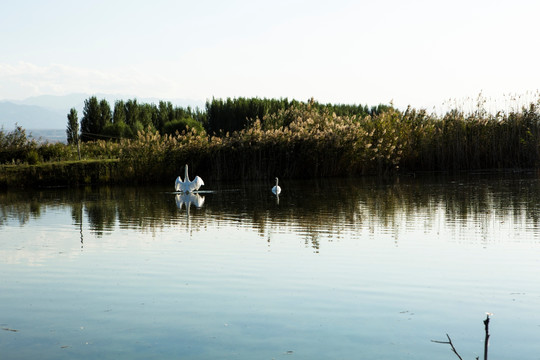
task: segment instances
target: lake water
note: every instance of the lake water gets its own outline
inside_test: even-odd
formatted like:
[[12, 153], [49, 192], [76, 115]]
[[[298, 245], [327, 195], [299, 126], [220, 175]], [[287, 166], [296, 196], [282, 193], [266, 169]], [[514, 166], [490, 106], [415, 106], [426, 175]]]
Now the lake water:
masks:
[[485, 312], [491, 312], [489, 359], [540, 359], [540, 177], [533, 173], [513, 176], [487, 175], [460, 177], [399, 178], [394, 180], [360, 179], [301, 181], [280, 180], [283, 191], [278, 200], [270, 191], [273, 181], [236, 184], [208, 184], [200, 197], [176, 196], [169, 187], [57, 189], [0, 193], [0, 359], [438, 359], [457, 359], [448, 345], [430, 342], [445, 339], [447, 332], [463, 359], [483, 358]]

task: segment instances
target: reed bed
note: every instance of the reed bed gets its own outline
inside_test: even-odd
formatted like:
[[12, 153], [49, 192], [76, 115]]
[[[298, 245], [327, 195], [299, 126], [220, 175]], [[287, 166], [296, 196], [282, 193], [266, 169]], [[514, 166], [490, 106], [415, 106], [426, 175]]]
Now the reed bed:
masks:
[[401, 150], [398, 141], [397, 128], [387, 123], [399, 120], [398, 112], [388, 112], [378, 117], [378, 121], [372, 121], [368, 117], [360, 119], [348, 117], [342, 117], [312, 108], [308, 105], [291, 107], [263, 119], [264, 122], [275, 121], [280, 118], [293, 118], [291, 124], [275, 129], [263, 129], [261, 119], [255, 119], [251, 127], [219, 136], [207, 136], [196, 131], [185, 131], [172, 136], [148, 132], [139, 134], [138, 139], [121, 141], [120, 162], [132, 164], [131, 171], [138, 176], [155, 176], [172, 177], [179, 173], [184, 164], [188, 163], [201, 174], [208, 178], [223, 179], [254, 179], [277, 175], [287, 177], [312, 177], [339, 176], [390, 170], [396, 168]]
[[[117, 159], [116, 169], [132, 183], [170, 182], [179, 174], [186, 163], [199, 175], [208, 180], [245, 179], [262, 179], [276, 176], [294, 178], [344, 176], [353, 176], [365, 174], [391, 174], [399, 172], [434, 171], [458, 171], [483, 169], [534, 168], [540, 165], [540, 99], [517, 111], [489, 113], [480, 109], [467, 113], [458, 109], [451, 110], [440, 116], [411, 108], [401, 111], [391, 107], [361, 115], [338, 115], [329, 107], [322, 107], [313, 102], [295, 104], [250, 120], [250, 126], [237, 131], [215, 134], [190, 128], [172, 135], [162, 134], [154, 130], [139, 131], [136, 138], [117, 141], [101, 141], [82, 143], [80, 150], [82, 159]], [[73, 160], [78, 157], [75, 146], [56, 144], [37, 144], [25, 140], [20, 128], [17, 134], [0, 132], [0, 158], [4, 164], [33, 164]], [[285, 124], [278, 126], [267, 126], [267, 124]]]
[[[394, 173], [400, 171], [455, 171], [479, 169], [534, 168], [540, 164], [540, 113], [537, 102], [518, 112], [492, 115], [476, 113], [466, 114], [461, 111], [453, 110], [440, 117], [422, 110], [408, 109], [402, 112], [392, 108], [373, 116], [339, 116], [325, 109], [313, 107], [308, 104], [299, 104], [273, 114], [266, 115], [264, 119], [254, 119], [252, 127], [219, 136], [209, 136], [193, 131], [189, 131], [170, 136], [142, 132], [135, 141], [125, 141], [120, 160], [135, 164], [140, 175], [154, 173], [170, 177], [178, 173], [184, 164], [188, 163], [200, 173], [209, 178], [226, 179], [245, 179], [266, 178], [274, 176], [289, 177], [320, 177]], [[288, 118], [290, 124], [274, 129], [264, 129], [263, 123], [279, 123]]]

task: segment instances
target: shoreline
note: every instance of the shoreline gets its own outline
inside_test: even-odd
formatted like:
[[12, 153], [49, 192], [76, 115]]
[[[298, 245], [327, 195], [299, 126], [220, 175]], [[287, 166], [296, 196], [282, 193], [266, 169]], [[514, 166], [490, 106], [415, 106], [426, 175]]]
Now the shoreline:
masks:
[[[175, 174], [154, 177], [142, 176], [136, 173], [131, 164], [127, 164], [118, 159], [99, 159], [95, 160], [66, 161], [42, 163], [34, 165], [0, 165], [0, 190], [4, 190], [36, 188], [42, 189], [63, 188], [76, 188], [85, 186], [132, 185], [146, 186], [151, 184], [160, 185], [174, 184]], [[429, 177], [458, 177], [500, 175], [504, 174], [529, 175], [540, 174], [540, 168], [504, 168], [494, 169], [476, 169], [452, 171], [448, 170], [412, 171], [395, 172], [386, 174], [379, 174], [375, 173], [326, 176], [298, 176], [286, 177], [290, 179], [320, 179], [343, 178], [363, 178], [374, 177], [382, 179], [407, 179]], [[212, 174], [211, 169], [201, 169], [204, 179], [210, 181], [233, 181], [237, 180], [248, 181], [262, 180], [266, 177], [244, 177], [236, 179], [224, 178]], [[181, 167], [175, 167], [176, 173], [180, 174]]]

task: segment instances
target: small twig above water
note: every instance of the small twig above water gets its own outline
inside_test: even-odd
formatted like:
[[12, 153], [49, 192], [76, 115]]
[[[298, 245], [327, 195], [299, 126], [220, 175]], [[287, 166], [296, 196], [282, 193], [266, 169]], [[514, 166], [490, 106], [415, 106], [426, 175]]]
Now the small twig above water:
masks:
[[459, 354], [454, 346], [450, 337], [447, 333], [446, 335], [449, 341], [442, 341], [430, 340], [435, 343], [448, 344], [450, 345], [452, 350], [460, 360], [463, 360], [461, 356]]
[[[484, 354], [484, 360], [488, 360], [488, 350], [489, 336], [490, 338], [489, 331], [489, 325], [490, 317], [491, 313], [486, 313], [487, 315], [486, 319], [483, 321], [485, 328]], [[441, 341], [431, 340], [431, 342], [443, 344], [449, 344], [451, 347], [451, 349], [456, 355], [460, 360], [463, 360], [461, 356], [460, 356], [452, 342], [451, 338], [447, 333], [446, 335], [449, 341]], [[476, 360], [479, 360], [479, 357], [476, 357]]]

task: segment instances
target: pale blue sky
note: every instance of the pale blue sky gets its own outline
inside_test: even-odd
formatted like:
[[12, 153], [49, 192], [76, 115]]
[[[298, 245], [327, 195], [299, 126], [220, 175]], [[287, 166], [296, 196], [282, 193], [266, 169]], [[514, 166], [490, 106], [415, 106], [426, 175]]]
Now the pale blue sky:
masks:
[[3, 1], [0, 13], [0, 99], [21, 99], [42, 94], [61, 95], [75, 92], [120, 94], [139, 97], [207, 99], [213, 97], [286, 97], [305, 100], [311, 97], [323, 102], [373, 104], [393, 102], [399, 106], [430, 107], [441, 104], [449, 98], [458, 99], [476, 95], [481, 91], [488, 96], [536, 91], [540, 86], [540, 2], [536, 0], [399, 1], [395, 0], [358, 1], [335, 0], [221, 1], [104, 1], [40, 1]]

